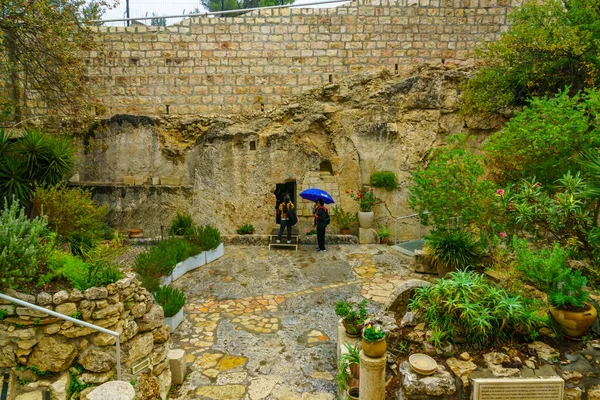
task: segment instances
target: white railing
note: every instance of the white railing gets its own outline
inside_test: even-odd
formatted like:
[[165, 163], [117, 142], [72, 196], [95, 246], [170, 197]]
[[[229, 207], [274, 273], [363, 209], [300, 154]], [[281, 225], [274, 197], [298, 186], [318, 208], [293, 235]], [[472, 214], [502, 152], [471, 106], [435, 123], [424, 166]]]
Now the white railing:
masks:
[[209, 16], [224, 16], [228, 14], [236, 14], [259, 10], [264, 10], [288, 8], [303, 8], [311, 6], [326, 4], [341, 4], [350, 2], [352, 0], [326, 0], [328, 1], [323, 1], [300, 4], [291, 4], [274, 6], [229, 10], [198, 13], [184, 14], [161, 16], [154, 15], [152, 16], [139, 17], [121, 18], [119, 19], [93, 20], [89, 23], [95, 24], [113, 22], [139, 21], [142, 20], [151, 20], [159, 18], [163, 19], [180, 18], [191, 18]]
[[[416, 213], [408, 215], [404, 216], [398, 217], [395, 219], [395, 233], [394, 244], [398, 244], [398, 222], [401, 220], [412, 218], [417, 218], [418, 220], [418, 239], [421, 239], [421, 219], [420, 214]], [[432, 213], [426, 211], [422, 214], [424, 215], [428, 215]]]
[[7, 295], [0, 293], [0, 298], [25, 307], [71, 322], [75, 324], [101, 332], [116, 337], [116, 356], [117, 376], [117, 380], [120, 380], [121, 376], [120, 349], [120, 334], [116, 332], [94, 325], [90, 323], [73, 318], [56, 312]]

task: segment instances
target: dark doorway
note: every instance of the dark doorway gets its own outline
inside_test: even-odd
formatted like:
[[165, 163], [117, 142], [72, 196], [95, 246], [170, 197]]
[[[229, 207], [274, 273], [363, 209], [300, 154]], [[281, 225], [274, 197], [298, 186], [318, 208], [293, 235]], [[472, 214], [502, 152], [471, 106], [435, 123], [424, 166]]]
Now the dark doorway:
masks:
[[[296, 195], [296, 181], [288, 181], [290, 182], [280, 183], [276, 184], [275, 192], [276, 200], [275, 208], [278, 210], [281, 203], [287, 194], [296, 208], [297, 208]], [[280, 216], [277, 212], [276, 220], [276, 224], [280, 224], [281, 220], [280, 221]]]

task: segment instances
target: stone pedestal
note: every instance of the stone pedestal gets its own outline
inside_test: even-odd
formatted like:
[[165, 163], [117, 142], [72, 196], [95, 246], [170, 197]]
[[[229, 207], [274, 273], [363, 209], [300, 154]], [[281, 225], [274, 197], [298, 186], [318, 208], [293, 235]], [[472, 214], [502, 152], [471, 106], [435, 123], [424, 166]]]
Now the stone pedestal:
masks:
[[168, 352], [167, 357], [168, 358], [172, 376], [172, 383], [178, 385], [182, 384], [184, 380], [185, 376], [186, 368], [185, 351], [182, 349], [173, 349]]
[[380, 240], [379, 241], [379, 236], [377, 232], [373, 229], [369, 228], [367, 229], [363, 228], [359, 228], [359, 243], [362, 244], [378, 244]]
[[360, 355], [360, 399], [379, 400], [385, 400], [385, 379], [386, 357], [385, 355], [378, 358], [373, 358], [366, 356], [361, 350]]

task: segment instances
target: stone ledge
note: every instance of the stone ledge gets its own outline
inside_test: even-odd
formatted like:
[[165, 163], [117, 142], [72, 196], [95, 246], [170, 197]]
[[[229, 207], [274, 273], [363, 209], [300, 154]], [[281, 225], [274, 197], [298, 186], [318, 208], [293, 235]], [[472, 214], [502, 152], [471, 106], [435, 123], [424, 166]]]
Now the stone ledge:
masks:
[[[261, 235], [253, 234], [251, 235], [222, 235], [222, 239], [223, 243], [230, 245], [263, 246], [269, 246], [271, 235]], [[358, 237], [351, 235], [325, 235], [325, 245], [358, 244]], [[316, 245], [316, 235], [309, 236], [298, 236], [298, 243], [306, 245]]]

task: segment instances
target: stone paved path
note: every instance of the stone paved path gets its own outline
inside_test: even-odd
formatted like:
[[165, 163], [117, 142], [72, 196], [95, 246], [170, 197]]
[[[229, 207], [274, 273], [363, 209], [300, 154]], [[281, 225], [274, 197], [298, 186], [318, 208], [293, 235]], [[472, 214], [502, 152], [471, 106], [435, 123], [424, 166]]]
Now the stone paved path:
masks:
[[407, 267], [408, 259], [386, 246], [343, 245], [329, 247], [326, 253], [316, 253], [311, 246], [298, 251], [274, 250], [258, 247], [227, 246], [224, 257], [179, 279], [174, 285], [186, 292], [185, 320], [173, 334], [174, 346], [186, 349], [189, 374], [185, 383], [171, 398], [184, 399], [290, 399], [303, 399], [322, 400], [336, 398], [336, 341], [337, 329], [334, 305], [340, 299], [359, 300], [363, 298], [369, 299], [369, 310], [375, 311], [380, 309], [390, 293], [399, 282], [414, 277]]

